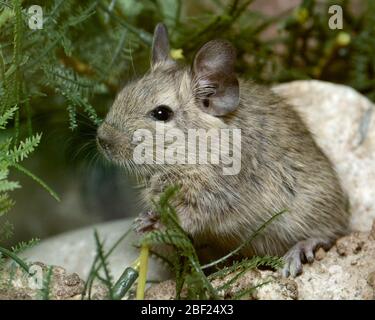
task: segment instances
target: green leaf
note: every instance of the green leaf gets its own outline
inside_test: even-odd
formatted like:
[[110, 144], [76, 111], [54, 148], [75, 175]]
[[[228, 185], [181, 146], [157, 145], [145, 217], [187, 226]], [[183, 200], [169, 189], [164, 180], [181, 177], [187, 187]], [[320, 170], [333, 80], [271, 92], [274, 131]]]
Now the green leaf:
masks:
[[[28, 170], [22, 166], [18, 164], [14, 164], [13, 166], [23, 173], [30, 177], [31, 178], [39, 184], [53, 197], [58, 201], [60, 201], [60, 199], [56, 192], [51, 189], [45, 182]], [[1, 188], [1, 184], [0, 186]]]
[[36, 134], [36, 135], [29, 137], [28, 137], [23, 141], [20, 142], [18, 146], [15, 146], [13, 150], [9, 151], [8, 155], [10, 163], [14, 164], [23, 160], [28, 157], [29, 154], [33, 152], [40, 142], [41, 138], [41, 134]]

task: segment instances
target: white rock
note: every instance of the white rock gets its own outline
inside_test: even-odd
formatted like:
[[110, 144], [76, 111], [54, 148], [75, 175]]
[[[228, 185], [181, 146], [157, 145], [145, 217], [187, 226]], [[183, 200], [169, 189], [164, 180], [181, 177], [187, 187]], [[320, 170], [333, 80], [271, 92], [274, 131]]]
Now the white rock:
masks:
[[[68, 273], [77, 273], [82, 279], [86, 279], [96, 255], [96, 248], [94, 236], [94, 228], [98, 230], [99, 236], [101, 241], [105, 240], [104, 247], [105, 253], [130, 227], [133, 219], [124, 219], [89, 227], [66, 233], [47, 239], [34, 247], [24, 252], [22, 256], [26, 258], [30, 261], [41, 261], [46, 264], [60, 266], [64, 267]], [[114, 279], [118, 279], [126, 267], [130, 266], [139, 255], [139, 250], [134, 247], [137, 242], [137, 237], [132, 231], [117, 247], [110, 256], [109, 261], [109, 265]], [[151, 257], [148, 273], [149, 280], [164, 280], [170, 277], [167, 269], [161, 261], [155, 258]]]
[[[275, 86], [273, 90], [294, 105], [315, 137], [318, 144], [330, 159], [334, 165], [341, 179], [343, 187], [349, 196], [352, 213], [352, 230], [368, 231], [375, 216], [375, 106], [365, 97], [350, 87], [314, 80], [308, 81], [296, 81]], [[362, 122], [366, 114], [368, 115], [367, 132], [366, 138], [362, 141], [361, 128], [366, 127]]]
[[371, 300], [375, 298], [375, 287], [370, 282], [370, 276], [375, 272], [375, 243], [374, 238], [366, 233], [354, 233], [346, 237], [341, 238], [337, 243], [327, 254], [323, 260], [314, 262], [313, 264], [304, 266], [303, 274], [295, 279], [298, 286], [299, 299], [326, 299], [330, 300], [335, 299], [352, 299]]

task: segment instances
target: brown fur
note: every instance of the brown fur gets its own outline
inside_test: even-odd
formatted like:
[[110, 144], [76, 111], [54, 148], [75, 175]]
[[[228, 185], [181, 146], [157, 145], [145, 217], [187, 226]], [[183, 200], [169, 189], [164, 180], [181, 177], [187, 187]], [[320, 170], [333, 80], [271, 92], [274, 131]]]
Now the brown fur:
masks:
[[317, 146], [308, 130], [292, 107], [283, 102], [269, 90], [246, 81], [240, 81], [240, 107], [229, 115], [222, 118], [218, 118], [205, 113], [196, 105], [192, 90], [193, 85], [185, 85], [192, 81], [189, 70], [172, 68], [164, 69], [160, 66], [139, 80], [125, 87], [115, 102], [99, 132], [105, 131], [104, 135], [111, 135], [115, 149], [113, 159], [120, 164], [129, 166], [133, 148], [130, 142], [133, 133], [136, 129], [143, 128], [153, 129], [153, 121], [145, 115], [158, 104], [167, 104], [174, 109], [176, 116], [169, 125], [180, 129], [191, 128], [242, 128], [242, 168], [240, 174], [231, 176], [221, 174], [221, 168], [209, 165], [176, 165], [131, 167], [138, 174], [146, 179], [147, 185], [144, 194], [145, 203], [151, 203], [151, 199], [161, 193], [164, 185], [177, 184], [181, 186], [180, 199], [175, 203], [183, 228], [194, 236], [203, 239], [209, 239], [221, 248], [232, 249], [243, 241], [264, 222], [277, 212], [285, 208], [289, 210], [270, 225], [252, 245], [252, 251], [258, 254], [282, 254], [298, 241], [311, 237], [328, 238], [333, 240], [346, 232], [348, 222], [345, 198], [337, 177], [328, 159]]
[[[347, 231], [349, 215], [346, 209], [346, 201], [337, 176], [330, 162], [314, 141], [310, 133], [294, 109], [267, 89], [245, 80], [239, 80], [239, 106], [233, 111], [220, 118], [203, 111], [196, 97], [197, 81], [190, 68], [179, 67], [174, 63], [155, 63], [151, 71], [139, 79], [129, 84], [121, 91], [98, 132], [99, 136], [111, 142], [109, 159], [129, 168], [145, 182], [143, 197], [146, 204], [151, 205], [151, 199], [157, 198], [167, 185], [178, 184], [181, 192], [174, 202], [183, 228], [194, 237], [197, 244], [207, 244], [212, 256], [220, 255], [238, 246], [245, 240], [262, 224], [283, 209], [289, 209], [270, 225], [243, 251], [243, 255], [282, 255], [299, 241], [310, 238], [319, 238], [332, 241]], [[135, 165], [131, 159], [134, 146], [131, 142], [134, 131], [141, 128], [154, 130], [154, 119], [149, 118], [149, 112], [156, 106], [162, 104], [170, 106], [176, 116], [166, 124], [168, 128], [178, 128], [185, 131], [189, 128], [240, 128], [242, 132], [242, 169], [238, 175], [223, 175], [220, 167], [211, 165]]]

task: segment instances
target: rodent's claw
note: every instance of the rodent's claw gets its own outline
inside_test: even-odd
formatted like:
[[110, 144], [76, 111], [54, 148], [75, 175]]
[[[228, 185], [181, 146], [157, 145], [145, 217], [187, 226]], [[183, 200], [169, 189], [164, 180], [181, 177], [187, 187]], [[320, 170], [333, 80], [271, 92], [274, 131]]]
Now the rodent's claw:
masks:
[[160, 229], [161, 225], [160, 220], [159, 221], [160, 216], [156, 213], [155, 212], [150, 210], [146, 212], [139, 215], [135, 220], [133, 224], [133, 228], [135, 232], [139, 233], [143, 233], [155, 230]]
[[300, 274], [301, 274], [303, 269], [302, 262], [306, 261], [311, 264], [314, 260], [314, 252], [318, 247], [322, 247], [327, 250], [331, 246], [331, 242], [326, 240], [314, 238], [310, 238], [299, 242], [295, 245], [284, 255], [283, 259], [285, 264], [282, 270], [282, 276], [287, 278], [290, 274], [293, 277], [295, 277]]
[[292, 249], [288, 251], [286, 255], [283, 258], [284, 262], [284, 266], [282, 270], [282, 276], [287, 278], [290, 274], [292, 277], [295, 277], [301, 273], [302, 271], [302, 263], [300, 255], [300, 252], [297, 250], [293, 250], [294, 246]]

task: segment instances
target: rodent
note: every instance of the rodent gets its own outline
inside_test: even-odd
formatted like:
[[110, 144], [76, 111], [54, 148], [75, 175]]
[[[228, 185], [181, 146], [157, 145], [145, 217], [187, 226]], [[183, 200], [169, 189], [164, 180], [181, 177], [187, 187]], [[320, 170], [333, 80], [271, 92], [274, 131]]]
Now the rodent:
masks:
[[[152, 51], [151, 69], [142, 77], [128, 84], [122, 89], [98, 130], [97, 139], [100, 150], [112, 161], [132, 169], [145, 180], [146, 186], [143, 195], [144, 201], [149, 204], [170, 184], [180, 185], [180, 195], [173, 202], [183, 229], [189, 233], [197, 244], [206, 244], [213, 255], [225, 254], [239, 246], [262, 224], [283, 208], [288, 210], [269, 225], [240, 253], [244, 256], [259, 255], [273, 255], [284, 256], [285, 265], [283, 271], [284, 276], [297, 276], [302, 270], [302, 262], [314, 260], [314, 251], [319, 245], [328, 247], [339, 237], [348, 232], [349, 216], [346, 198], [332, 164], [317, 145], [308, 129], [294, 109], [269, 89], [237, 77], [234, 68], [236, 55], [233, 46], [225, 40], [211, 40], [197, 52], [192, 66], [181, 66], [170, 58], [167, 28], [162, 24], [158, 24], [155, 30]], [[154, 130], [154, 124], [160, 120], [170, 128], [178, 128], [185, 131], [189, 128], [240, 128], [242, 137], [241, 171], [235, 175], [223, 175], [220, 169], [213, 165], [136, 165], [131, 161], [134, 148], [131, 137], [138, 128]], [[168, 108], [159, 120], [150, 115], [159, 105]], [[139, 220], [147, 225], [147, 215]]]

